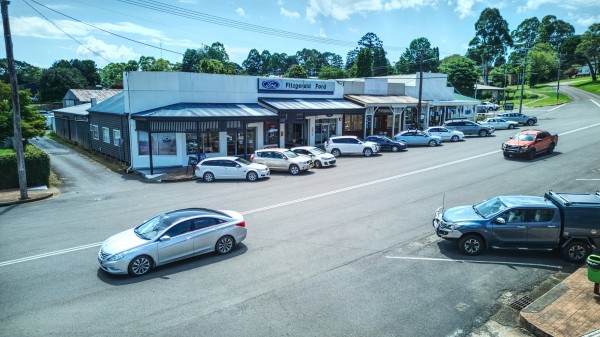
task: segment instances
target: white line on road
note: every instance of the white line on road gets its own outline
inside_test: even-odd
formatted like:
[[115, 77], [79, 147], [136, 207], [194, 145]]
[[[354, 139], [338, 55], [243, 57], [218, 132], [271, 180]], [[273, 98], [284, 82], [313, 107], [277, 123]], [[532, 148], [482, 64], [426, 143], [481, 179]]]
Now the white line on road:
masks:
[[578, 178], [580, 179], [575, 179], [578, 181], [600, 181], [600, 178]]
[[415, 260], [435, 261], [448, 262], [474, 263], [483, 264], [497, 264], [508, 265], [531, 266], [538, 267], [551, 268], [562, 269], [561, 266], [542, 264], [530, 263], [525, 263], [502, 261], [495, 261], [473, 260], [460, 260], [440, 258], [429, 258], [419, 257], [397, 256], [385, 256], [385, 258], [392, 259]]
[[566, 105], [565, 104], [561, 104], [561, 105], [555, 107], [549, 110], [548, 111], [548, 112], [553, 111], [562, 107]]
[[[256, 213], [277, 208], [315, 199], [340, 193], [377, 184], [406, 177], [421, 173], [430, 171], [446, 167], [464, 162], [481, 158], [501, 152], [503, 150], [496, 150], [485, 153], [426, 168], [389, 177], [380, 179], [319, 194], [259, 208], [242, 212], [244, 215]], [[100, 246], [102, 242], [71, 248], [37, 255], [3, 262], [0, 262], [0, 267], [23, 262], [34, 260], [66, 253]], [[600, 123], [591, 125], [560, 134], [561, 136], [580, 131], [593, 127], [600, 126]]]
[[600, 107], [600, 104], [595, 101], [592, 99], [590, 99], [590, 101]]

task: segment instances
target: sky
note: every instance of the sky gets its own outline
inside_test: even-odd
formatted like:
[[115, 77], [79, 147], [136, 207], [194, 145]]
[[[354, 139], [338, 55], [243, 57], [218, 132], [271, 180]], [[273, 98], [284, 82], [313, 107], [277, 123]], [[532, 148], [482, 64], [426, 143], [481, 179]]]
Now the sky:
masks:
[[[46, 69], [58, 60], [92, 59], [100, 68], [111, 62], [125, 62], [145, 56], [161, 57], [173, 62], [181, 62], [185, 50], [200, 48], [218, 41], [224, 45], [231, 61], [242, 64], [251, 49], [264, 50], [292, 55], [304, 48], [335, 53], [345, 58], [347, 53], [355, 48], [361, 37], [370, 32], [375, 33], [383, 43], [389, 60], [394, 65], [413, 39], [426, 37], [433, 47], [439, 48], [441, 58], [454, 54], [465, 54], [469, 42], [475, 35], [475, 23], [485, 8], [497, 8], [512, 32], [524, 19], [536, 17], [540, 20], [547, 15], [552, 15], [574, 26], [576, 34], [583, 34], [592, 23], [600, 23], [600, 1], [588, 0], [310, 0], [105, 0], [12, 0], [8, 7], [15, 59]], [[6, 48], [1, 48], [0, 57], [6, 57]]]

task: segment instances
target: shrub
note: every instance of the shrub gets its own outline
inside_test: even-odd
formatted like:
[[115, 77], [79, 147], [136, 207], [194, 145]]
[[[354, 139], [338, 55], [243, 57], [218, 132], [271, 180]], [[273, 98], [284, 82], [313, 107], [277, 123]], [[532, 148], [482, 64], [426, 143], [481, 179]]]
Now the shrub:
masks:
[[[49, 185], [50, 167], [50, 158], [45, 152], [31, 145], [27, 145], [24, 152], [25, 162], [25, 167], [27, 178], [27, 186], [32, 186]], [[0, 155], [0, 179], [0, 189], [19, 188], [19, 179], [18, 175], [16, 153], [5, 153]]]

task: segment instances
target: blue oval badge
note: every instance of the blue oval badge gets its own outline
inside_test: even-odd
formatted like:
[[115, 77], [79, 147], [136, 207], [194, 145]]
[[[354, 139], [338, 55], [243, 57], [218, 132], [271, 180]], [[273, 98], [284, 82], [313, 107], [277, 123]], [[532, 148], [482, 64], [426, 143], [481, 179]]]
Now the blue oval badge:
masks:
[[277, 89], [281, 86], [280, 85], [279, 81], [273, 80], [264, 80], [266, 81], [262, 81], [261, 86], [266, 89]]

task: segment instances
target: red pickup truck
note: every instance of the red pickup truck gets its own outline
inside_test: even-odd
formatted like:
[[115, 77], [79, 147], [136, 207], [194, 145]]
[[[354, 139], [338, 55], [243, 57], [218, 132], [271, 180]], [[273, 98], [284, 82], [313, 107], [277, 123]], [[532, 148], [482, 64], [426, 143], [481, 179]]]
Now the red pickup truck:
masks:
[[525, 155], [528, 159], [533, 159], [537, 154], [545, 152], [551, 154], [554, 150], [558, 142], [558, 134], [553, 135], [546, 131], [540, 130], [525, 130], [518, 133], [503, 144], [502, 143], [503, 156], [507, 158], [513, 155]]

